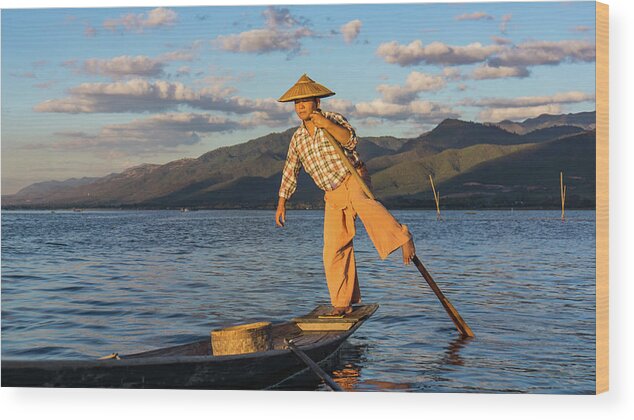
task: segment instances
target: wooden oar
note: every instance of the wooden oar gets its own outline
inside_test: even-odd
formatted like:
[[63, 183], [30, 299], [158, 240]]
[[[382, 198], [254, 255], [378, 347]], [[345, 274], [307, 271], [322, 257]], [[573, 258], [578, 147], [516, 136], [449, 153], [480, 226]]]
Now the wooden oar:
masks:
[[334, 391], [343, 391], [343, 389], [322, 369], [307, 355], [295, 345], [292, 339], [284, 339], [285, 343], [290, 350], [301, 360], [321, 379]]
[[448, 299], [444, 295], [431, 276], [417, 256], [415, 255], [412, 260], [422, 275], [436, 295], [463, 337], [474, 337], [474, 334], [470, 328], [462, 318], [458, 312]]
[[[436, 295], [463, 337], [474, 337], [474, 334], [458, 312], [444, 295], [422, 263], [415, 254], [412, 260], [422, 275]], [[357, 181], [369, 198], [376, 199], [343, 151], [340, 144], [326, 129], [322, 129], [328, 141], [334, 148], [348, 170]]]
[[361, 177], [348, 158], [342, 148], [340, 144], [326, 129], [322, 129], [326, 137], [329, 142], [334, 148], [339, 157], [342, 161], [346, 167], [346, 168], [357, 181], [366, 195], [374, 201], [375, 197]]

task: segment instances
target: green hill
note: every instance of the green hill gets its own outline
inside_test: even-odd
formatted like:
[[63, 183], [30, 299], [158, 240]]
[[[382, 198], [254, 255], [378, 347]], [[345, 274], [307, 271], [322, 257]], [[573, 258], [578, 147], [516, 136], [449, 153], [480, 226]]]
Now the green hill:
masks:
[[[360, 138], [358, 151], [370, 170], [376, 195], [394, 207], [434, 207], [427, 176], [433, 176], [445, 205], [459, 207], [507, 206], [522, 207], [557, 207], [559, 202], [558, 177], [560, 169], [565, 172], [569, 187], [568, 197], [570, 206], [590, 207], [594, 206], [594, 131], [583, 131], [579, 126], [553, 125], [535, 130], [523, 135], [508, 132], [496, 126], [450, 119], [444, 121], [432, 130], [413, 139], [385, 137]], [[233, 146], [218, 148], [193, 159], [181, 159], [162, 165], [145, 164], [97, 179], [68, 180], [34, 184], [11, 196], [2, 196], [2, 208], [68, 208], [72, 207], [161, 208], [273, 208], [276, 203], [281, 174], [290, 140], [295, 128], [278, 133], [274, 133]], [[291, 207], [308, 208], [323, 207], [323, 194], [302, 170], [296, 192], [289, 203]], [[551, 116], [550, 122], [560, 121], [556, 116]], [[575, 118], [568, 116], [561, 121], [568, 121]]]
[[564, 172], [564, 181], [567, 187], [566, 202], [569, 207], [591, 208], [595, 206], [595, 176], [596, 172], [595, 151], [595, 132], [585, 132], [584, 133], [554, 140], [515, 153], [482, 163], [469, 171], [458, 175], [439, 185], [439, 189], [446, 205], [462, 206], [495, 207], [499, 206], [510, 207], [555, 207], [560, 203], [559, 182], [560, 171]]
[[372, 175], [372, 182], [377, 195], [386, 199], [401, 196], [407, 196], [431, 189], [428, 176], [432, 175], [436, 183], [440, 185], [444, 182], [464, 172], [468, 172], [479, 164], [535, 147], [533, 144], [503, 146], [499, 145], [480, 144], [460, 149], [448, 149], [436, 154], [424, 157], [420, 159], [404, 161]]

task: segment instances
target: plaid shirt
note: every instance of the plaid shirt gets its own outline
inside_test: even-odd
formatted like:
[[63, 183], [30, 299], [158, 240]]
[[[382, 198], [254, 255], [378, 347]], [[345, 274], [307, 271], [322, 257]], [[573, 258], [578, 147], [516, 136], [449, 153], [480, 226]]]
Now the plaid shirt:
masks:
[[[295, 192], [297, 185], [297, 177], [300, 169], [303, 165], [305, 170], [313, 179], [319, 188], [325, 191], [334, 190], [347, 178], [348, 171], [321, 129], [316, 129], [316, 134], [312, 138], [303, 122], [295, 132], [290, 143], [286, 160], [282, 175], [282, 180], [278, 196], [288, 199]], [[358, 142], [354, 129], [342, 115], [332, 112], [322, 112], [325, 117], [348, 129], [351, 133], [348, 142], [342, 146], [346, 155], [356, 168], [360, 167], [362, 163], [355, 149]]]

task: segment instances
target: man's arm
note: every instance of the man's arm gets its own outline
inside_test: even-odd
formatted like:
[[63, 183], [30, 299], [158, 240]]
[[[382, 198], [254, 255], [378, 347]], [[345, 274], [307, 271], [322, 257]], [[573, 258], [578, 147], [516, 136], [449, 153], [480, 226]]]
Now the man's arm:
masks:
[[311, 120], [318, 128], [327, 130], [343, 147], [351, 149], [356, 145], [356, 135], [352, 127], [347, 124], [347, 121], [343, 120], [341, 124], [325, 117], [321, 112], [314, 111], [312, 115]]
[[286, 211], [285, 206], [286, 202], [296, 190], [298, 173], [301, 167], [301, 162], [294, 147], [293, 137], [289, 146], [287, 157], [282, 173], [282, 180], [278, 196], [279, 196], [275, 219], [277, 226], [282, 227], [285, 225], [285, 219]]
[[275, 219], [276, 217], [276, 225], [280, 227], [284, 227], [285, 223], [285, 219], [286, 211], [285, 206], [286, 202], [286, 198], [282, 197], [279, 197]]

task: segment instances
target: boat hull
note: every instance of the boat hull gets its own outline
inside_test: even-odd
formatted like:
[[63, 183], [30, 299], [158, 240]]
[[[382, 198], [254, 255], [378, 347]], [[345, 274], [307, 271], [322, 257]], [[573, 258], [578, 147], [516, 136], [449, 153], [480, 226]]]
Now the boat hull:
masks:
[[293, 338], [297, 345], [314, 361], [322, 363], [335, 354], [346, 339], [377, 309], [379, 305], [363, 305], [364, 315], [350, 330], [344, 331], [314, 333], [301, 331], [293, 322], [279, 324], [274, 327], [274, 350], [264, 352], [229, 356], [211, 356], [210, 340], [206, 339], [183, 345], [105, 360], [45, 360], [31, 361], [9, 360], [1, 362], [2, 386], [7, 387], [117, 388], [203, 389], [253, 390], [269, 388], [306, 369], [306, 365], [283, 345], [284, 338]]
[[[216, 389], [261, 389], [270, 387], [303, 370], [306, 366], [289, 351], [279, 350], [269, 354], [226, 360], [217, 360], [222, 358], [210, 356], [175, 357], [171, 361], [160, 357], [155, 360], [111, 360], [99, 362], [51, 361], [15, 362], [9, 361], [2, 364], [2, 386], [16, 387], [119, 388]], [[311, 359], [322, 362], [337, 351], [343, 339], [307, 352]]]

